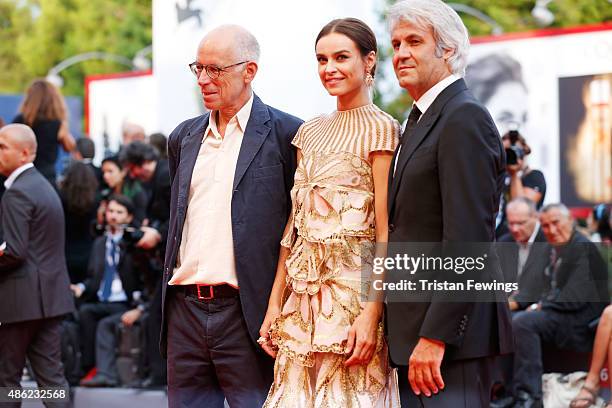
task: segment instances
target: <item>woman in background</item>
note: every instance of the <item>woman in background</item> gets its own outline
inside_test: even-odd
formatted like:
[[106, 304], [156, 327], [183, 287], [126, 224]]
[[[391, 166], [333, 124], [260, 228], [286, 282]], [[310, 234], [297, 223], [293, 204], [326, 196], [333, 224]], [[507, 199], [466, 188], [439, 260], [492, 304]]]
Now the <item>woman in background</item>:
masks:
[[66, 171], [59, 190], [65, 216], [66, 233], [65, 254], [71, 283], [81, 282], [86, 278], [88, 262], [94, 238], [92, 232], [92, 225], [96, 218], [98, 181], [92, 169], [86, 164], [79, 162], [73, 162]]
[[98, 224], [104, 224], [104, 215], [106, 208], [106, 199], [112, 194], [123, 195], [131, 199], [134, 205], [134, 219], [135, 225], [140, 225], [146, 216], [147, 198], [146, 192], [138, 181], [132, 180], [127, 177], [127, 170], [122, 167], [117, 157], [107, 157], [102, 161], [101, 168], [103, 180], [110, 187], [101, 192], [101, 199], [100, 206], [98, 210]]
[[63, 98], [56, 86], [45, 80], [39, 79], [32, 82], [19, 109], [19, 114], [14, 118], [13, 123], [21, 123], [30, 126], [35, 133], [38, 147], [36, 156], [33, 165], [56, 187], [56, 174], [55, 165], [58, 154], [58, 144], [67, 152], [74, 150], [76, 143], [69, 130], [67, 109]]

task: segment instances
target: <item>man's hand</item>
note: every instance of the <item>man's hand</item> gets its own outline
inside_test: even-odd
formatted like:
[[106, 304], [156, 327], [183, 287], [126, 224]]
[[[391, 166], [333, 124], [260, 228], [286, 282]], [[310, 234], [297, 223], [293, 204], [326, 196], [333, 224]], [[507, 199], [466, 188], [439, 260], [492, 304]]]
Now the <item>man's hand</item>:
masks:
[[141, 309], [136, 308], [126, 312], [121, 316], [121, 320], [124, 325], [129, 327], [130, 326], [131, 326], [141, 317], [142, 313]]
[[421, 337], [418, 342], [411, 355], [409, 361], [408, 379], [413, 392], [417, 395], [424, 394], [429, 398], [432, 394], [436, 394], [445, 387], [440, 369], [445, 350], [445, 343], [440, 341]]
[[80, 298], [83, 293], [83, 290], [81, 286], [79, 285], [72, 284], [71, 283], [70, 288], [76, 298]]
[[143, 237], [136, 243], [136, 246], [146, 250], [155, 248], [161, 240], [161, 236], [159, 232], [155, 229], [147, 226], [144, 226], [140, 228], [144, 233]]

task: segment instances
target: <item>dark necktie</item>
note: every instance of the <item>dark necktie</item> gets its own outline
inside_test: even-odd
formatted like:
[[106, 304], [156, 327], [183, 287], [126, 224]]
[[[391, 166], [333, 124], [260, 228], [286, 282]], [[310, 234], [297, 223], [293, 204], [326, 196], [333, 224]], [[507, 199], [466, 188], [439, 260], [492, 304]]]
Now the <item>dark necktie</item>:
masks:
[[110, 252], [109, 256], [105, 257], [105, 265], [101, 298], [103, 302], [107, 302], [110, 297], [111, 293], [112, 285], [116, 271], [116, 244], [113, 239], [110, 239]]
[[408, 135], [412, 132], [412, 130], [416, 125], [422, 113], [418, 108], [416, 104], [413, 104], [413, 106], [408, 118], [405, 130], [400, 142], [401, 143], [403, 143]]

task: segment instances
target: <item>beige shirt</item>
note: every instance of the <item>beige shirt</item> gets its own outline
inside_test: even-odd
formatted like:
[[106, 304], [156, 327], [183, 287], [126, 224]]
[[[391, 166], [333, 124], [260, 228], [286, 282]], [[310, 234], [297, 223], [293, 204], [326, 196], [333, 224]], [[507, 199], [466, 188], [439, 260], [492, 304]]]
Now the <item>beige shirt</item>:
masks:
[[216, 121], [216, 111], [211, 112], [209, 122], [194, 167], [191, 182], [187, 209], [177, 263], [169, 284], [174, 285], [201, 284], [221, 284], [225, 283], [238, 287], [233, 245], [231, 214], [231, 205], [234, 175], [238, 157], [245, 130], [250, 116], [253, 100], [253, 94], [250, 99], [230, 121], [226, 128], [224, 138], [218, 131]]

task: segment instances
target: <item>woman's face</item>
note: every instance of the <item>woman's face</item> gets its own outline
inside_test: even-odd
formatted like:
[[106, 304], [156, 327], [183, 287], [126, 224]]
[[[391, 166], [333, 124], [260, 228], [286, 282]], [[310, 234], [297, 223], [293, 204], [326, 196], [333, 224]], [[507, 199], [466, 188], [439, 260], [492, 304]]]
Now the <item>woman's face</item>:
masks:
[[117, 187], [123, 180], [125, 176], [125, 172], [121, 169], [115, 163], [107, 161], [102, 164], [102, 168], [103, 178], [106, 183], [109, 187], [113, 189]]
[[504, 135], [511, 130], [524, 130], [524, 126], [527, 121], [527, 114], [528, 104], [527, 93], [521, 84], [516, 82], [505, 82], [499, 86], [486, 104], [486, 106], [490, 113], [498, 129], [500, 135]]
[[[316, 45], [316, 55], [318, 63], [318, 71], [321, 82], [330, 95], [335, 96], [342, 96], [347, 94], [360, 92], [366, 86], [365, 79], [367, 69], [365, 61], [353, 40], [342, 34], [334, 32], [319, 39]], [[368, 58], [372, 60], [371, 64], [373, 65], [375, 57], [373, 52]]]

